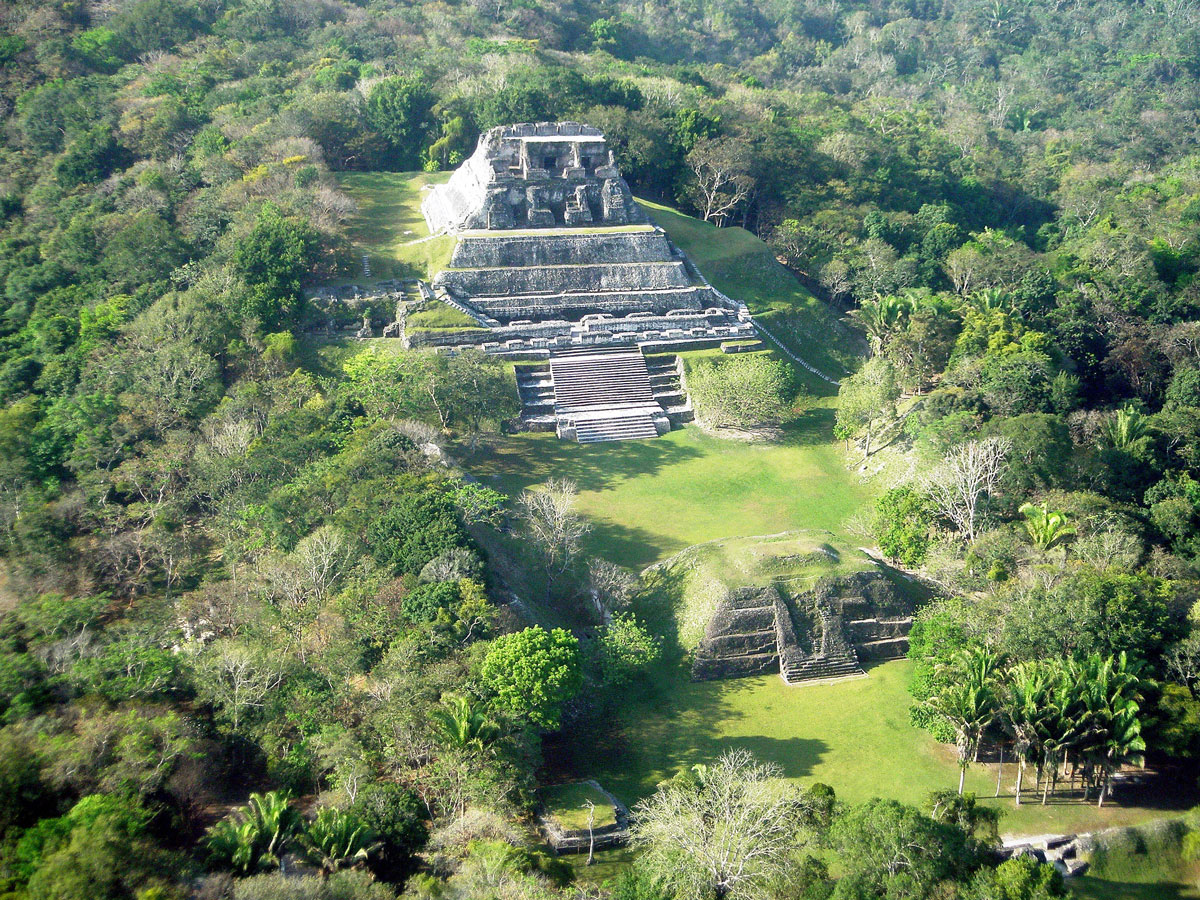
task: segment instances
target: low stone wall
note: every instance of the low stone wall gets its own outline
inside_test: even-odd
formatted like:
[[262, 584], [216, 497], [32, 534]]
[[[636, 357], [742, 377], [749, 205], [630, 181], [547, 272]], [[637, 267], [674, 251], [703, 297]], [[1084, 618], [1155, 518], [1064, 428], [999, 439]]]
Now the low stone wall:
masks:
[[572, 830], [563, 829], [557, 820], [543, 812], [537, 816], [538, 825], [551, 849], [556, 853], [587, 853], [590, 846], [598, 851], [623, 846], [628, 842], [630, 814], [628, 809], [623, 803], [593, 780], [584, 782], [606, 796], [613, 805], [615, 824], [592, 830], [591, 835], [586, 829]]
[[498, 297], [475, 297], [469, 301], [476, 309], [502, 322], [510, 322], [517, 319], [531, 319], [562, 318], [579, 319], [588, 314], [607, 313], [616, 316], [624, 316], [632, 312], [649, 312], [660, 317], [673, 310], [689, 309], [699, 312], [714, 305], [711, 293], [702, 288], [689, 287], [655, 292], [640, 292], [634, 289], [605, 292], [595, 292], [564, 294], [532, 294]]

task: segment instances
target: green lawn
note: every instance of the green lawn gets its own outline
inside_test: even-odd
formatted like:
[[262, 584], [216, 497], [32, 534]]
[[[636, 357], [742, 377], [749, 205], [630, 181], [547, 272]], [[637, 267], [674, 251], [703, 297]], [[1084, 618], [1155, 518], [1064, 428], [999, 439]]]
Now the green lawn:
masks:
[[342, 172], [337, 174], [339, 185], [358, 204], [358, 210], [347, 223], [347, 233], [356, 252], [369, 254], [372, 271], [371, 280], [399, 277], [430, 278], [448, 264], [456, 240], [451, 237], [431, 238], [419, 207], [425, 195], [423, 188], [445, 182], [451, 173]]
[[559, 440], [551, 433], [514, 435], [489, 441], [466, 465], [488, 485], [511, 495], [555, 477], [571, 477], [580, 487], [580, 509], [595, 527], [587, 539], [587, 551], [631, 567], [642, 568], [694, 544], [733, 536], [770, 534], [797, 529], [826, 531], [845, 541], [845, 521], [869, 499], [873, 491], [845, 469], [838, 447], [825, 441], [833, 420], [831, 409], [815, 409], [785, 431], [784, 441], [774, 444], [748, 443], [709, 436], [693, 425], [653, 440], [584, 445]]
[[1197, 883], [1167, 882], [1140, 883], [1112, 880], [1090, 876], [1082, 876], [1071, 879], [1067, 882], [1072, 896], [1084, 900], [1200, 900], [1200, 888]]
[[616, 823], [616, 812], [611, 800], [601, 791], [586, 783], [579, 782], [545, 788], [539, 793], [547, 814], [551, 816], [566, 830], [585, 830], [588, 826], [588, 817], [587, 800], [594, 804], [594, 814], [593, 827], [598, 830]]
[[[787, 686], [777, 675], [692, 684], [680, 673], [660, 686], [655, 695], [631, 703], [619, 713], [615, 726], [598, 733], [580, 734], [560, 749], [564, 759], [554, 761], [584, 776], [594, 778], [628, 805], [653, 791], [657, 783], [685, 767], [711, 761], [727, 748], [741, 747], [778, 765], [785, 777], [804, 783], [819, 781], [833, 785], [840, 799], [852, 803], [881, 795], [920, 806], [931, 791], [956, 788], [958, 773], [952, 748], [939, 744], [908, 721], [909, 696], [906, 688], [910, 664], [904, 659], [874, 666], [868, 678], [823, 685]], [[996, 769], [980, 765], [969, 771], [966, 788], [1003, 811], [1001, 832], [1019, 834], [1073, 832], [1133, 823], [1164, 815], [1163, 811], [1114, 804], [1098, 811], [1094, 804], [1063, 800], [1044, 806], [1028, 802], [1017, 810], [1011, 799], [1012, 768], [1006, 768], [1003, 797], [994, 800]]]
[[407, 322], [408, 328], [431, 330], [462, 330], [467, 329], [482, 330], [476, 321], [457, 308], [440, 301], [435, 300], [427, 303], [424, 308], [408, 316]]

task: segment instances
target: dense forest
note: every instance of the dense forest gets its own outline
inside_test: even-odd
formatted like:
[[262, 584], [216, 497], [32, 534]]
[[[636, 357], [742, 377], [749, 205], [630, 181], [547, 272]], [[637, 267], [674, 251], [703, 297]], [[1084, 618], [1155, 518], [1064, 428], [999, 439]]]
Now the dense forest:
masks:
[[[851, 466], [890, 478], [865, 527], [889, 559], [940, 586], [946, 597], [922, 611], [913, 633], [915, 718], [955, 745], [965, 770], [984, 741], [1008, 745], [1044, 793], [1071, 767], [1104, 802], [1114, 769], [1148, 755], [1186, 765], [1200, 758], [1200, 55], [1200, 6], [1191, 0], [857, 0], [634, 2], [322, 0], [6, 0], [0, 15], [0, 890], [12, 898], [314, 898], [611, 896], [623, 900], [906, 897], [1035, 898], [1062, 894], [1056, 874], [1025, 859], [994, 865], [995, 820], [964, 797], [941, 797], [924, 811], [883, 800], [844, 809], [822, 785], [766, 798], [771, 769], [735, 753], [666, 784], [643, 808], [640, 861], [604, 887], [571, 885], [570, 869], [538, 848], [526, 829], [544, 736], [596, 716], [642, 681], [664, 648], [636, 617], [636, 576], [576, 553], [584, 525], [570, 514], [569, 485], [510, 503], [457, 468], [452, 450], [516, 414], [510, 374], [484, 355], [352, 355], [335, 371], [312, 362], [306, 286], [353, 273], [338, 171], [453, 169], [487, 127], [514, 122], [575, 119], [603, 128], [635, 193], [761, 236], [802, 284], [863, 332], [864, 366], [841, 385], [836, 427]], [[757, 825], [755, 853], [736, 876], [680, 850], [733, 805]], [[531, 623], [505, 581], [510, 567], [526, 568], [570, 613], [571, 629]], [[285, 879], [284, 859], [311, 875]], [[907, 465], [929, 478], [891, 478]]]

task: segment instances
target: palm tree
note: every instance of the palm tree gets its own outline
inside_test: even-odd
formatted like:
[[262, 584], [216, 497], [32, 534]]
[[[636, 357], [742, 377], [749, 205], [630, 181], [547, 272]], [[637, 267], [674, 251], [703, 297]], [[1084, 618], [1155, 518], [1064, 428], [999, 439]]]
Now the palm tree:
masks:
[[958, 794], [963, 792], [967, 767], [977, 759], [978, 749], [983, 733], [995, 717], [996, 709], [995, 685], [998, 660], [997, 655], [987, 648], [975, 648], [958, 652], [938, 676], [944, 686], [924, 702], [929, 710], [949, 723], [955, 732], [955, 741], [960, 771]]
[[215, 858], [237, 870], [248, 874], [264, 864], [276, 865], [294, 840], [300, 829], [300, 816], [291, 806], [287, 792], [274, 791], [266, 793], [251, 793], [247, 806], [235, 811], [228, 817], [210, 828], [207, 837], [208, 848]]
[[1044, 706], [1049, 687], [1048, 672], [1043, 664], [1026, 662], [1018, 664], [1007, 671], [997, 694], [997, 703], [1002, 725], [1012, 738], [1018, 762], [1018, 772], [1015, 787], [1015, 805], [1021, 805], [1021, 794], [1025, 771], [1031, 756], [1041, 752], [1038, 742], [1040, 716]]
[[1042, 752], [1043, 785], [1042, 806], [1047, 803], [1050, 792], [1056, 789], [1060, 767], [1067, 756], [1084, 738], [1090, 721], [1075, 663], [1069, 660], [1065, 662], [1049, 661], [1052, 672], [1050, 685], [1039, 721], [1039, 736]]
[[361, 866], [366, 862], [372, 849], [376, 846], [374, 835], [366, 825], [353, 814], [330, 807], [323, 807], [318, 811], [314, 820], [307, 825], [299, 840], [301, 852], [308, 861], [319, 868], [324, 876], [344, 868]]
[[206, 843], [210, 853], [214, 860], [242, 874], [249, 874], [257, 868], [261, 858], [261, 852], [258, 846], [258, 835], [257, 830], [252, 822], [230, 816], [214, 824], [207, 832]]
[[1141, 682], [1136, 665], [1129, 662], [1124, 652], [1118, 656], [1103, 658], [1095, 653], [1078, 666], [1079, 686], [1087, 712], [1087, 728], [1084, 752], [1099, 787], [1098, 805], [1101, 806], [1110, 792], [1112, 774], [1124, 764], [1144, 765], [1145, 742], [1141, 735], [1140, 702]]
[[1117, 450], [1131, 450], [1136, 443], [1146, 436], [1148, 428], [1146, 419], [1138, 412], [1130, 408], [1125, 408], [1116, 411], [1113, 417], [1106, 420], [1102, 426], [1100, 432], [1102, 444]]
[[1067, 515], [1060, 511], [1050, 511], [1044, 502], [1040, 507], [1026, 501], [1018, 510], [1026, 517], [1025, 528], [1032, 542], [1037, 549], [1047, 551], [1064, 543], [1076, 533]]
[[867, 334], [873, 353], [877, 354], [881, 352], [890, 335], [913, 310], [917, 302], [909, 296], [889, 295], [872, 300], [863, 301], [857, 309], [848, 314], [862, 325]]
[[451, 696], [442, 699], [442, 707], [433, 711], [430, 717], [445, 740], [450, 744], [472, 752], [483, 753], [488, 745], [500, 736], [500, 729], [487, 715], [483, 707], [462, 696]]
[[962, 306], [981, 313], [996, 312], [1011, 312], [1013, 308], [1012, 296], [998, 287], [991, 287], [978, 290], [964, 297]]

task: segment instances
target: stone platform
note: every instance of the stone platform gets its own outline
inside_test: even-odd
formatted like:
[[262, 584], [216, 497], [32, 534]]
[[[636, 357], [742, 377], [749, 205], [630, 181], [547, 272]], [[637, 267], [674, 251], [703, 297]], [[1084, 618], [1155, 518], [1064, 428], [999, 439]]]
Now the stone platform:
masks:
[[607, 349], [568, 352], [551, 356], [547, 363], [519, 364], [515, 373], [522, 405], [522, 423], [528, 430], [554, 430], [562, 438], [587, 443], [656, 437], [694, 418], [688, 397], [681, 387], [678, 357], [655, 357], [648, 361], [638, 350]]

